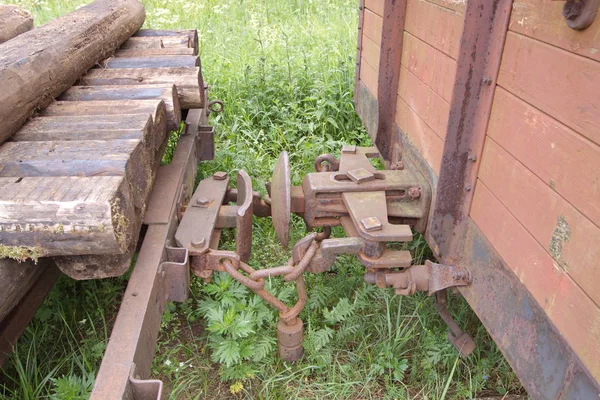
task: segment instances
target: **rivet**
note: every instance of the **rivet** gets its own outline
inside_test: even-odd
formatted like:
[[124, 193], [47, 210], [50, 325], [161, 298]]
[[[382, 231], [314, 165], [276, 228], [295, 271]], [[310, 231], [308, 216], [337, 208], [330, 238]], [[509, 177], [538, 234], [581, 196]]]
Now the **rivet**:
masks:
[[197, 198], [196, 201], [196, 205], [203, 207], [207, 207], [209, 203], [209, 200], [206, 198]]

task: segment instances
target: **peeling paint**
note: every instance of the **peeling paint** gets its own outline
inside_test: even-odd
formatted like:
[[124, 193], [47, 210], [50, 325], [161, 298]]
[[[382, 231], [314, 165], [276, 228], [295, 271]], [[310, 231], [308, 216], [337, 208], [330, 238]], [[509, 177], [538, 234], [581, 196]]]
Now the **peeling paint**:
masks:
[[570, 226], [564, 216], [559, 215], [556, 226], [551, 239], [549, 247], [549, 251], [561, 270], [568, 271], [568, 263], [563, 260], [563, 251], [564, 243], [568, 242], [570, 238], [571, 232]]

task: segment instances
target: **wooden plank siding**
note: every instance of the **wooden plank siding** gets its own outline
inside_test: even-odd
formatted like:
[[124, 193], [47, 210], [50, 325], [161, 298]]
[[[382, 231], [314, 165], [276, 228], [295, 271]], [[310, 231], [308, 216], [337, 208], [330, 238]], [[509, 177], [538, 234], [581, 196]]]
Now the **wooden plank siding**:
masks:
[[362, 48], [361, 55], [364, 60], [368, 63], [371, 68], [377, 71], [379, 67], [380, 55], [380, 46], [374, 42], [369, 38], [365, 35], [363, 35], [362, 40]]
[[362, 31], [360, 68], [359, 75], [359, 80], [363, 82], [373, 96], [377, 97], [378, 93], [378, 77], [381, 39], [382, 35], [382, 28], [383, 20], [381, 16], [383, 12], [383, 0], [366, 0], [363, 11], [363, 20]]
[[477, 181], [475, 195], [471, 210], [471, 216], [483, 233], [492, 244], [507, 265], [525, 286], [545, 311], [555, 326], [587, 367], [597, 381], [600, 377], [600, 310], [572, 279], [569, 275], [556, 266], [556, 262], [547, 252], [481, 181]]
[[405, 30], [446, 54], [456, 60], [458, 56], [463, 23], [463, 16], [459, 13], [451, 10], [423, 0], [408, 0], [406, 13]]
[[598, 96], [600, 92], [600, 63], [516, 33], [508, 32], [498, 80], [498, 84], [512, 93], [538, 108], [594, 142], [600, 145], [600, 102]]
[[436, 174], [439, 174], [444, 145], [443, 141], [427, 124], [401, 97], [398, 97], [396, 112], [395, 121], [398, 126], [407, 136]]
[[585, 31], [574, 31], [568, 27], [562, 14], [563, 3], [538, 0], [515, 0], [505, 43], [470, 216], [508, 266], [526, 287], [596, 380], [600, 380], [600, 270], [597, 265], [600, 254], [600, 68], [598, 51], [600, 23], [596, 22]]
[[402, 58], [402, 65], [406, 68], [421, 81], [448, 102], [451, 101], [454, 84], [454, 77], [456, 74], [456, 61], [436, 48], [428, 44], [420, 39], [405, 31], [404, 36]]
[[600, 227], [600, 147], [536, 108], [501, 88], [497, 88], [487, 134], [523, 164], [545, 183], [569, 202], [578, 210]]
[[439, 173], [447, 127], [456, 70], [456, 59], [459, 47], [463, 21], [461, 13], [465, 5], [459, 6], [460, 1], [444, 0], [431, 1], [419, 0], [408, 0], [407, 6], [398, 94], [398, 103], [395, 120], [399, 128], [404, 132], [430, 165], [435, 173]]
[[598, 40], [600, 36], [600, 19], [596, 18], [592, 25], [581, 31], [576, 31], [568, 27], [562, 14], [564, 2], [543, 0], [514, 0], [509, 29], [516, 32], [574, 53], [600, 61], [600, 44]]
[[365, 0], [365, 8], [369, 9], [372, 12], [382, 17], [384, 13], [384, 8], [385, 0]]
[[597, 263], [600, 258], [600, 229], [521, 163], [492, 139], [488, 137], [485, 145], [478, 177], [496, 197], [536, 240], [555, 261], [555, 267], [569, 274], [596, 303], [600, 305], [600, 291], [596, 290], [600, 281], [600, 268], [597, 268]]

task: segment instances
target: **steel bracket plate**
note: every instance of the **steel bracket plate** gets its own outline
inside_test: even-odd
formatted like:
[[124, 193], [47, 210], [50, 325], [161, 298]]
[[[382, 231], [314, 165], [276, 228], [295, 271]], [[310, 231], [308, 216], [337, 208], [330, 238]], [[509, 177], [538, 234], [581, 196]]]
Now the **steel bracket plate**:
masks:
[[194, 193], [177, 229], [175, 236], [175, 240], [178, 246], [188, 249], [191, 255], [198, 255], [208, 250], [212, 233], [215, 228], [219, 211], [226, 193], [229, 179], [226, 175], [224, 179], [218, 179], [213, 177], [202, 180]]

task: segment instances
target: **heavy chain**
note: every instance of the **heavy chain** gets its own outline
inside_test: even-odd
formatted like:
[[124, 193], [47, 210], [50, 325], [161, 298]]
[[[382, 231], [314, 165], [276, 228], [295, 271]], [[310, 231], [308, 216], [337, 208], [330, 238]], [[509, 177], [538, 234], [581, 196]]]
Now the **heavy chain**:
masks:
[[[235, 267], [233, 262], [229, 259], [225, 258], [220, 261], [220, 265], [224, 271], [231, 275], [234, 279], [254, 292], [279, 311], [280, 315], [280, 319], [287, 323], [292, 323], [298, 316], [304, 307], [307, 301], [307, 292], [303, 274], [314, 256], [319, 246], [314, 232], [297, 242], [304, 246], [309, 243], [308, 247], [304, 253], [295, 264], [294, 257], [290, 258], [287, 265], [256, 270], [244, 262], [239, 260], [239, 268]], [[291, 308], [265, 289], [265, 278], [275, 277], [276, 276], [283, 276], [283, 279], [288, 282], [295, 281], [296, 287], [298, 294], [298, 301]], [[295, 246], [295, 252], [298, 250]]]

